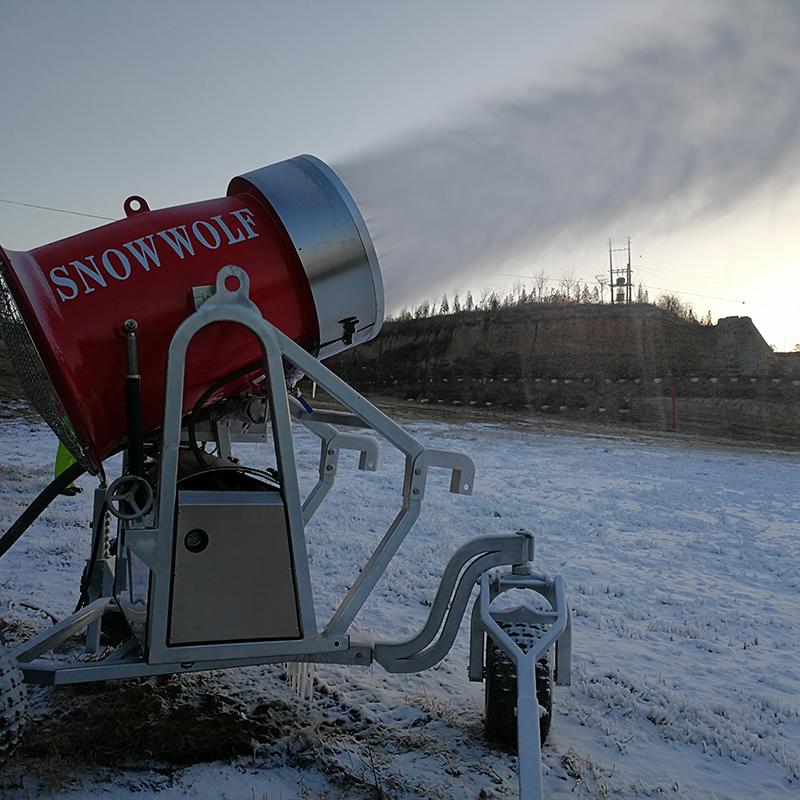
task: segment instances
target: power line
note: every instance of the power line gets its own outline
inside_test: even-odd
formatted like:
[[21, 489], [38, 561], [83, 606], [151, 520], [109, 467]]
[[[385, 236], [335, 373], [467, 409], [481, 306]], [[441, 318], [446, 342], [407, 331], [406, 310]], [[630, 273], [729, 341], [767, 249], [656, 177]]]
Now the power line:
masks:
[[116, 221], [115, 218], [99, 215], [77, 211], [22, 202], [0, 198], [0, 202], [13, 205], [47, 211], [67, 214], [84, 217], [109, 221]]
[[688, 283], [703, 284], [712, 283], [721, 286], [736, 288], [736, 284], [728, 280], [721, 280], [704, 276], [699, 278], [697, 274], [693, 275], [672, 270], [660, 270], [649, 267], [638, 266], [636, 270], [654, 275], [658, 275], [670, 278], [682, 283], [690, 282]]
[[509, 277], [526, 278], [524, 279], [536, 280], [538, 276], [507, 273], [491, 273], [492, 275]]
[[[689, 289], [682, 288], [678, 289], [649, 285], [652, 288], [698, 297], [713, 299], [740, 304], [746, 304], [746, 301], [738, 298], [733, 298], [707, 294], [696, 292]], [[690, 283], [694, 281], [702, 285], [702, 279], [678, 278], [676, 282], [679, 287], [687, 281], [688, 279]], [[657, 273], [671, 278], [670, 274], [640, 267], [638, 271], [653, 274]], [[734, 284], [724, 284], [732, 287]]]
[[708, 299], [713, 299], [733, 303], [745, 305], [746, 301], [742, 300], [698, 293], [685, 290], [681, 290], [645, 284], [644, 283], [645, 288], [652, 288], [677, 294], [681, 294], [693, 297], [700, 297]]

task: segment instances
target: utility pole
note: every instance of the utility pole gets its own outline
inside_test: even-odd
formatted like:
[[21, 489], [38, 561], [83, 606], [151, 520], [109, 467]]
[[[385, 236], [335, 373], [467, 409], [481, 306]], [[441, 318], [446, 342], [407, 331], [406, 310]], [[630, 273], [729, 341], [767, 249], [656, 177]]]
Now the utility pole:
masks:
[[612, 240], [609, 236], [609, 241], [608, 245], [609, 249], [609, 276], [610, 296], [610, 300], [613, 305], [615, 303], [614, 292], [614, 274], [613, 257]]
[[632, 291], [631, 258], [631, 242], [630, 237], [627, 237], [627, 272], [626, 276], [627, 280], [627, 302], [629, 305], [632, 301]]

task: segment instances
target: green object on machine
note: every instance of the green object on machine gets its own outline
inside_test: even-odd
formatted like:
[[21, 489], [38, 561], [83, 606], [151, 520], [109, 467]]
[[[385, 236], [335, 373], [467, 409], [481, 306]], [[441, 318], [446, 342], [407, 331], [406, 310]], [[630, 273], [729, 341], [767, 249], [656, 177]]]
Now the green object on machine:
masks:
[[[57, 478], [76, 463], [76, 459], [63, 443], [59, 440], [58, 448], [56, 454], [54, 471], [56, 479]], [[73, 495], [78, 493], [82, 490], [73, 483], [72, 483], [60, 492], [66, 495]]]

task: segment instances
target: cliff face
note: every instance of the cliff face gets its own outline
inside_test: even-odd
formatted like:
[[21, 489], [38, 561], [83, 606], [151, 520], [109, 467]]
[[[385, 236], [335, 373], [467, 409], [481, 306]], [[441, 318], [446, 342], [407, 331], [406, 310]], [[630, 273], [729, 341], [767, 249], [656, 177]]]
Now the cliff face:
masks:
[[730, 370], [750, 375], [761, 375], [769, 371], [772, 355], [771, 349], [749, 317], [727, 317], [719, 320], [716, 327], [717, 341], [717, 354], [720, 362]]
[[365, 364], [384, 373], [418, 372], [429, 367], [483, 375], [510, 373], [517, 376], [568, 377], [602, 376], [613, 379], [718, 372], [760, 376], [769, 372], [772, 352], [749, 318], [729, 317], [721, 320], [717, 326], [703, 327], [677, 318], [652, 306], [642, 305], [536, 306], [440, 316], [434, 318], [387, 322], [377, 340], [345, 354], [334, 363], [346, 370]]
[[774, 355], [749, 318], [728, 317], [709, 327], [687, 322], [650, 305], [533, 306], [486, 312], [474, 312], [386, 323], [378, 339], [332, 359], [332, 368], [362, 392], [425, 403], [505, 407], [594, 418], [627, 420], [657, 427], [670, 427], [672, 418], [672, 385], [675, 381], [683, 426], [788, 441], [800, 438], [800, 385], [788, 354]]

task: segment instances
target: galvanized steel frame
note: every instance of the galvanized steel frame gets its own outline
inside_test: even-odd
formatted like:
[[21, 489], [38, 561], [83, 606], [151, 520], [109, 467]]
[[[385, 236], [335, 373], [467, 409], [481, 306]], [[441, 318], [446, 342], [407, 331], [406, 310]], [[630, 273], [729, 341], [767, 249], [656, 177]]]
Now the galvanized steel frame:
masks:
[[[148, 613], [147, 659], [151, 664], [260, 657], [302, 653], [309, 655], [347, 649], [349, 627], [419, 515], [429, 468], [442, 467], [451, 470], [451, 492], [471, 494], [475, 468], [467, 456], [427, 448], [265, 319], [248, 297], [249, 278], [243, 269], [230, 265], [218, 271], [215, 291], [176, 331], [169, 347], [157, 506], [153, 523], [146, 528], [128, 529], [124, 543], [150, 567], [153, 575]], [[184, 364], [190, 341], [201, 329], [218, 322], [235, 322], [249, 329], [261, 342], [270, 401], [270, 422], [295, 560], [298, 602], [304, 638], [293, 641], [166, 646], [169, 604], [169, 571], [175, 516], [177, 470], [181, 433]], [[284, 378], [284, 360], [315, 381], [355, 417], [402, 452], [406, 458], [401, 509], [323, 631], [317, 630], [303, 527], [329, 491], [335, 476], [337, 452], [342, 448], [361, 450], [363, 468], [370, 469], [377, 465], [377, 445], [367, 437], [340, 432], [328, 422], [319, 421], [290, 405]], [[301, 504], [292, 440], [291, 413], [321, 439], [320, 478], [310, 496]], [[233, 278], [239, 286], [231, 291], [225, 283]]]

